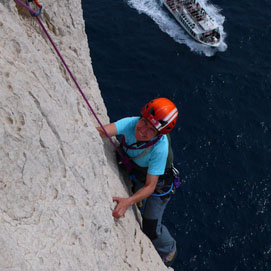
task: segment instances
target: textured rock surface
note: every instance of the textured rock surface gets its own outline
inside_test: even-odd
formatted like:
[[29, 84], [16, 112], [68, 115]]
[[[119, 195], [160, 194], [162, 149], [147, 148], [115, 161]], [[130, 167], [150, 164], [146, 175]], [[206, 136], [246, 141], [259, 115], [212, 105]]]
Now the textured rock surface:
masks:
[[[1, 0], [0, 5], [0, 270], [121, 270], [167, 270], [150, 242], [141, 231], [135, 215], [135, 210], [131, 208], [123, 219], [116, 221], [111, 216], [114, 205], [111, 200], [112, 196], [127, 196], [127, 191], [115, 165], [113, 151], [109, 144], [99, 138], [95, 128], [95, 121], [35, 19], [13, 1], [9, 0]], [[47, 0], [41, 18], [77, 79], [88, 99], [104, 124], [109, 121], [91, 65], [80, 0]]]

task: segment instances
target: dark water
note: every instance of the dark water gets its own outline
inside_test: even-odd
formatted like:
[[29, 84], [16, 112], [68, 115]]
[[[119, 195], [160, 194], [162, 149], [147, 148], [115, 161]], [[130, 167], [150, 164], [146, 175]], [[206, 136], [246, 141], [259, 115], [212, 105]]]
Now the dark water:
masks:
[[271, 189], [271, 63], [271, 9], [270, 1], [264, 0], [253, 1], [245, 0], [234, 1], [212, 0], [212, 4], [204, 2], [208, 9], [222, 25], [223, 43], [217, 50], [211, 50], [191, 40], [160, 5], [156, 0], [131, 0], [97, 1], [83, 1], [84, 14], [94, 70], [112, 122], [125, 116], [139, 115], [140, 107], [152, 98], [164, 96], [173, 100], [179, 108], [180, 114], [178, 126], [172, 133], [175, 156], [175, 163], [182, 173], [183, 184], [168, 206], [165, 216], [165, 223], [178, 242], [179, 250], [178, 258], [174, 267], [176, 271], [189, 270], [235, 271], [250, 270], [266, 271], [271, 269], [271, 215], [270, 211]]

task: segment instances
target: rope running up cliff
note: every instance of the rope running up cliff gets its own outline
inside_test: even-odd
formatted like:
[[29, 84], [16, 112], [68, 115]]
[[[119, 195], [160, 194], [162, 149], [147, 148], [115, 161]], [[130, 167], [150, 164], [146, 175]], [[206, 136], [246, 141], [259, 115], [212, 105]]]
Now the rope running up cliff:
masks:
[[25, 4], [22, 0], [15, 0], [17, 3], [25, 8], [29, 11], [31, 15], [35, 17], [46, 35], [53, 47], [63, 64], [70, 75], [78, 90], [88, 106], [91, 112], [95, 118], [102, 129], [104, 133], [109, 140], [120, 156], [124, 165], [125, 165], [128, 170], [132, 170], [132, 165], [128, 158], [123, 155], [113, 141], [106, 131], [104, 127], [93, 109], [89, 103], [84, 93], [75, 78], [73, 74], [66, 63], [55, 44], [47, 30], [39, 17], [40, 13], [41, 13], [42, 7], [38, 2], [37, 0], [34, 0], [36, 5], [39, 9], [37, 12], [32, 9], [29, 5], [27, 0]]

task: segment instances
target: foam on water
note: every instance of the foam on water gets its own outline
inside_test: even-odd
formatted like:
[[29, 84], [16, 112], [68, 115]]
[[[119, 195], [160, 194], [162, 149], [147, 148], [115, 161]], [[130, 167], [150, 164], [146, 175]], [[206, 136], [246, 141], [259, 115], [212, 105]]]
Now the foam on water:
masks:
[[225, 42], [226, 33], [224, 32], [223, 25], [225, 17], [220, 14], [220, 9], [214, 6], [215, 5], [208, 4], [207, 0], [201, 0], [200, 4], [204, 7], [209, 14], [217, 21], [220, 26], [222, 41], [218, 48], [212, 48], [208, 46], [199, 43], [193, 40], [186, 32], [176, 21], [163, 6], [161, 0], [127, 0], [128, 4], [133, 8], [137, 10], [139, 13], [143, 13], [147, 15], [152, 18], [162, 31], [166, 33], [171, 37], [178, 43], [187, 45], [191, 50], [204, 55], [208, 56], [212, 56], [218, 51], [222, 52], [227, 50], [227, 45]]

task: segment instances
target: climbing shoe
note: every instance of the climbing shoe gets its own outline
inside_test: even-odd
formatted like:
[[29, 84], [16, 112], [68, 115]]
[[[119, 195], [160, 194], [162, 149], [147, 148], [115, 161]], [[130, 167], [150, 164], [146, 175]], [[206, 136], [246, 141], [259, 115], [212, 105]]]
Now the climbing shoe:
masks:
[[143, 201], [141, 201], [137, 203], [137, 207], [141, 210], [143, 206]]
[[175, 248], [172, 252], [162, 258], [162, 259], [164, 263], [167, 267], [171, 266], [174, 262], [176, 258], [177, 254], [177, 249]]

